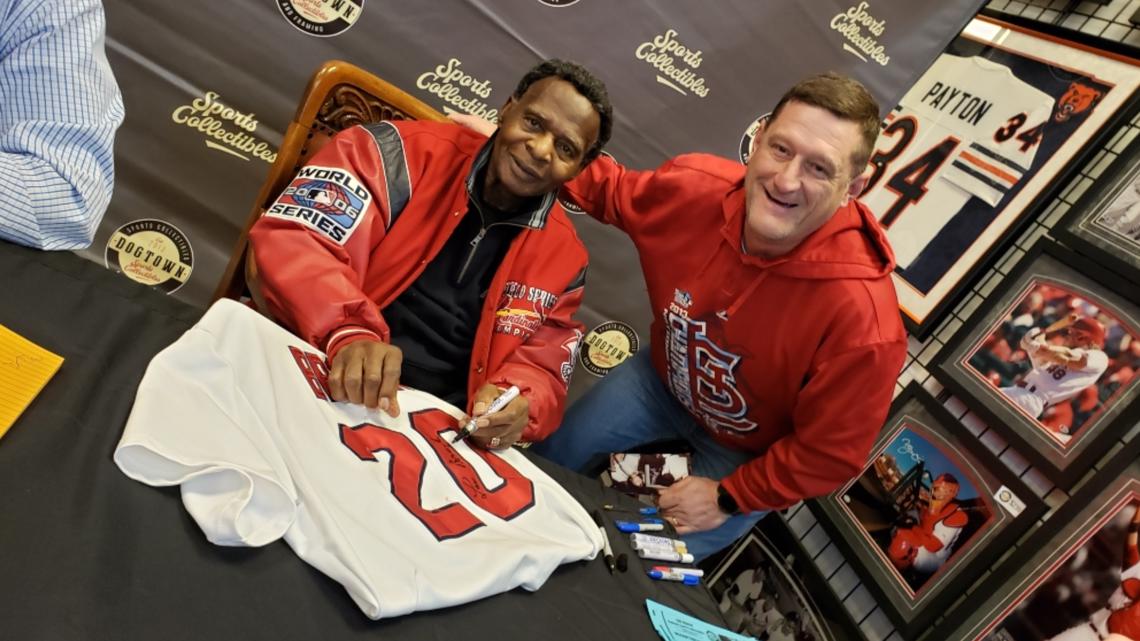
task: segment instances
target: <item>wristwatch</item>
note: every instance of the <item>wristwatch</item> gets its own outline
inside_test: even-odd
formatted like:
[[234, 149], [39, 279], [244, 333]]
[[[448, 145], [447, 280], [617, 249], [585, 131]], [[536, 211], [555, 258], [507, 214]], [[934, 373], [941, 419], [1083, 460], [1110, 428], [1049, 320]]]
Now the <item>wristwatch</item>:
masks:
[[736, 501], [728, 491], [724, 488], [723, 484], [717, 484], [717, 503], [720, 510], [729, 515], [736, 515], [740, 513], [739, 507]]

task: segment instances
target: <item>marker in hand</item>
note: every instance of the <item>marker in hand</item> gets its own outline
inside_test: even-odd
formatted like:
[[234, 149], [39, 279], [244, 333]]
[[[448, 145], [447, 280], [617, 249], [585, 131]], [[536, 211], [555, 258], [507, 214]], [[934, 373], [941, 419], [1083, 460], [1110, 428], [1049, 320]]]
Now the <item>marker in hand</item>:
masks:
[[486, 411], [478, 417], [472, 417], [462, 429], [453, 437], [452, 444], [464, 439], [472, 435], [478, 428], [476, 424], [477, 419], [500, 411], [504, 408], [520, 394], [520, 389], [513, 385], [492, 401]]

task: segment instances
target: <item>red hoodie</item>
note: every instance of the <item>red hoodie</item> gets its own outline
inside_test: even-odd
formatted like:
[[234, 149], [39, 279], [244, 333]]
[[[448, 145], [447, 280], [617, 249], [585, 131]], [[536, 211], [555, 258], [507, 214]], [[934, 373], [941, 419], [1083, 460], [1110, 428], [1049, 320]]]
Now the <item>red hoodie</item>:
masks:
[[743, 252], [743, 226], [745, 210], [744, 166], [716, 156], [682, 155], [652, 172], [629, 171], [603, 155], [563, 190], [593, 217], [625, 230], [637, 247], [654, 314], [651, 341], [653, 364], [673, 394], [720, 443], [758, 455], [726, 478], [723, 484], [744, 511], [780, 509], [803, 499], [827, 494], [861, 471], [873, 442], [884, 422], [906, 351], [906, 340], [891, 275], [895, 263], [885, 235], [869, 210], [854, 200], [788, 254], [774, 259], [756, 258]]

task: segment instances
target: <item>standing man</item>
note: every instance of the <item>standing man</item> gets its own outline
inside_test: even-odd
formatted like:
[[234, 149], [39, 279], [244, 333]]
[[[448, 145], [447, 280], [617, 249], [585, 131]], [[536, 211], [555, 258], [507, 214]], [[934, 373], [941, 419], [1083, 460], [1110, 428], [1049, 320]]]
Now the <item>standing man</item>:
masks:
[[396, 392], [400, 384], [427, 391], [479, 416], [504, 389], [516, 385], [522, 393], [502, 410], [480, 418], [472, 441], [483, 447], [502, 448], [521, 440], [540, 440], [559, 424], [582, 327], [570, 318], [581, 301], [587, 263], [585, 250], [556, 199], [557, 189], [594, 159], [610, 136], [612, 113], [604, 86], [580, 65], [549, 59], [526, 74], [501, 111], [501, 130], [490, 139], [450, 123], [384, 122], [347, 129], [324, 146], [251, 229], [250, 240], [269, 314], [328, 355], [330, 392], [335, 400], [359, 403], [397, 415]]
[[655, 171], [630, 171], [602, 157], [563, 191], [589, 214], [628, 233], [638, 250], [654, 314], [650, 346], [613, 370], [569, 410], [561, 428], [536, 451], [573, 469], [588, 469], [599, 454], [628, 450], [651, 441], [681, 438], [693, 447], [693, 474], [659, 493], [659, 505], [698, 559], [730, 545], [767, 511], [830, 492], [858, 473], [884, 420], [905, 355], [906, 341], [891, 276], [894, 258], [875, 216], [855, 199], [867, 182], [863, 174], [879, 130], [878, 105], [862, 84], [838, 74], [823, 74], [802, 81], [786, 93], [757, 135], [748, 165], [700, 154], [678, 156]]
[[39, 249], [69, 250], [89, 247], [111, 197], [114, 180], [113, 137], [124, 116], [122, 97], [105, 54], [105, 17], [100, 0], [0, 0], [0, 239]]

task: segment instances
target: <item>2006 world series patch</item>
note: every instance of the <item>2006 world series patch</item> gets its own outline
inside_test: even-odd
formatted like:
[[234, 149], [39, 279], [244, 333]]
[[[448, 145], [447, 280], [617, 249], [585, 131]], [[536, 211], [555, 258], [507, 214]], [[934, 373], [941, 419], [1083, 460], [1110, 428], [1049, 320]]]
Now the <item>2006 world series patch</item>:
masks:
[[355, 176], [343, 169], [317, 166], [305, 166], [267, 211], [266, 215], [291, 220], [307, 226], [337, 243], [342, 245], [351, 237], [372, 201], [372, 195]]

